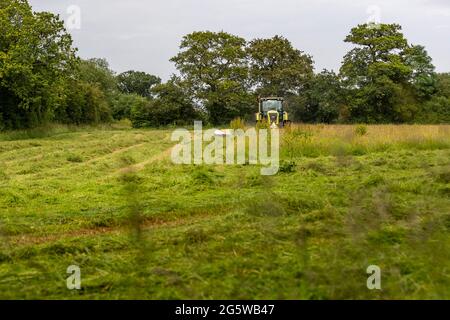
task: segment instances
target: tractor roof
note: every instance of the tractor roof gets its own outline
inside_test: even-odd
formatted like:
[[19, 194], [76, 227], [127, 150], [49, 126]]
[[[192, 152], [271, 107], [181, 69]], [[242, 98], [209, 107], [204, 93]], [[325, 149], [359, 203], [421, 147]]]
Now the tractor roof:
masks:
[[263, 101], [270, 100], [275, 100], [284, 101], [284, 98], [280, 97], [263, 97], [265, 98], [261, 98], [259, 99]]

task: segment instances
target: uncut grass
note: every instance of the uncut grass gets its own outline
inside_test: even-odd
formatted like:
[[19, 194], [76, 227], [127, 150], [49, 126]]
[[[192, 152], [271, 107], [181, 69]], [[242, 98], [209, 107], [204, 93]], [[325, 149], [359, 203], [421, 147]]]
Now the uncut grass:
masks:
[[[48, 157], [41, 173], [19, 174], [17, 168], [31, 161], [20, 148], [0, 154], [0, 164], [10, 160], [4, 173], [8, 178], [1, 181], [1, 231], [3, 242], [0, 257], [0, 298], [164, 298], [237, 298], [284, 299], [449, 298], [449, 224], [450, 220], [448, 127], [416, 127], [413, 136], [410, 128], [390, 126], [369, 127], [365, 136], [358, 136], [354, 126], [299, 126], [283, 132], [282, 159], [296, 162], [293, 172], [266, 178], [260, 176], [258, 166], [174, 166], [166, 158], [150, 163], [141, 170], [133, 170], [133, 165], [164, 152], [171, 144], [166, 131], [121, 131], [112, 142], [114, 133], [92, 131], [88, 139], [83, 132], [72, 133], [54, 143], [51, 137], [32, 140], [43, 145], [48, 153], [70, 150], [85, 157], [81, 163], [73, 163], [64, 158]], [[75, 263], [82, 267], [83, 291], [71, 292], [65, 288], [66, 267]], [[382, 292], [367, 291], [365, 270], [369, 264], [378, 264], [382, 270]], [[145, 135], [143, 146], [120, 153], [113, 151], [136, 144], [135, 135]], [[130, 228], [130, 208], [138, 208], [140, 220], [137, 227]], [[135, 184], [136, 195], [132, 203], [124, 185]], [[364, 153], [354, 153], [352, 147], [342, 148], [338, 144], [346, 146], [365, 145]], [[425, 141], [419, 148], [411, 141]], [[376, 144], [388, 144], [387, 148], [375, 148]], [[97, 164], [85, 162], [97, 157]], [[286, 143], [292, 143], [292, 150], [287, 151]], [[320, 153], [310, 153], [316, 146]], [[133, 236], [138, 227], [140, 237]], [[26, 146], [29, 141], [18, 141]]]
[[282, 152], [284, 156], [289, 157], [303, 156], [310, 157], [316, 157], [330, 155], [363, 155], [369, 153], [373, 153], [403, 149], [419, 150], [446, 149], [450, 147], [450, 125], [434, 126], [404, 125], [386, 125], [364, 126], [368, 132], [362, 135], [358, 134], [357, 126], [339, 125], [295, 125], [285, 131], [283, 135], [284, 148]]

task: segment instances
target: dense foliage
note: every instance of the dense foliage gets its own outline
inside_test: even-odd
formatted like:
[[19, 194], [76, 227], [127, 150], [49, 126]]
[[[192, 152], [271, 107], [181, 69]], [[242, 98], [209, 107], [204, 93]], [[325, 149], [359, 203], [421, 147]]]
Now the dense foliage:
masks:
[[0, 5], [0, 112], [1, 127], [6, 128], [31, 127], [48, 120], [52, 119], [55, 109], [64, 102], [65, 80], [69, 78], [76, 60], [71, 38], [64, 30], [63, 22], [59, 20], [57, 16], [46, 12], [38, 13], [33, 13], [26, 0], [1, 0]]
[[274, 95], [275, 96], [285, 96], [301, 92], [313, 76], [313, 62], [310, 56], [293, 47], [289, 40], [279, 36], [276, 36], [270, 39], [256, 39], [250, 42], [247, 49], [250, 67], [250, 79], [253, 85], [256, 86], [256, 91], [259, 95], [266, 96]]
[[345, 56], [341, 69], [341, 76], [343, 80], [343, 86], [350, 90], [351, 94], [348, 102], [352, 119], [363, 122], [412, 122], [421, 114], [420, 106], [432, 97], [436, 90], [436, 76], [431, 60], [423, 46], [410, 46], [401, 32], [401, 27], [395, 24], [389, 25], [375, 25], [365, 24], [352, 29], [345, 41], [357, 45]]
[[216, 33], [207, 31], [208, 32], [195, 32], [184, 37], [180, 46], [181, 52], [171, 59], [175, 64], [194, 99], [208, 111], [210, 121], [214, 123], [228, 121], [237, 116], [241, 116], [251, 112], [252, 102], [248, 80], [248, 69], [245, 48], [245, 39], [223, 32]]
[[135, 127], [146, 127], [150, 126], [155, 127], [173, 124], [188, 124], [197, 119], [202, 119], [200, 112], [194, 108], [193, 101], [189, 99], [189, 94], [186, 92], [187, 90], [179, 80], [175, 77], [174, 77], [166, 83], [157, 85], [151, 90], [152, 94], [156, 97], [146, 104], [137, 105], [131, 109], [131, 115], [130, 117]]
[[365, 24], [354, 27], [344, 41], [355, 45], [344, 57], [339, 73], [326, 70], [315, 74], [311, 56], [295, 48], [288, 39], [278, 36], [268, 39], [255, 39], [248, 42], [243, 38], [224, 32], [193, 32], [182, 39], [179, 53], [172, 58], [179, 73], [164, 84], [159, 77], [144, 72], [131, 70], [116, 75], [104, 59], [82, 60], [76, 57], [76, 50], [72, 46], [72, 39], [57, 16], [47, 12], [34, 13], [26, 0], [1, 0], [0, 8], [0, 130], [35, 127], [50, 122], [82, 124], [105, 122], [127, 118], [137, 127], [188, 123], [200, 118], [213, 124], [226, 123], [234, 118], [253, 119], [258, 96], [281, 96], [286, 98], [289, 111], [297, 122], [342, 123], [360, 122], [375, 123], [442, 123], [450, 121], [450, 73], [436, 74], [431, 58], [423, 46], [409, 44], [397, 24]]
[[126, 72], [122, 73], [117, 76], [118, 86], [120, 91], [126, 94], [137, 94], [143, 97], [151, 98], [152, 96], [151, 89], [152, 87], [161, 83], [161, 79], [159, 77], [142, 72], [130, 70]]

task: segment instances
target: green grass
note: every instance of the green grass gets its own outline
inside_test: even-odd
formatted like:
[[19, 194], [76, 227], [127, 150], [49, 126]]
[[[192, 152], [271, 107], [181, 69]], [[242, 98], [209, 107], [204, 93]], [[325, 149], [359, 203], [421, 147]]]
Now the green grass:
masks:
[[[108, 128], [62, 128], [41, 134], [9, 132], [0, 136], [0, 299], [324, 299], [450, 299], [450, 126], [331, 126], [299, 126], [284, 130], [282, 141], [282, 171], [273, 177], [261, 177], [258, 166], [207, 166], [175, 165], [170, 162], [171, 130], [132, 130]], [[69, 291], [66, 287], [66, 268], [71, 265], [80, 265], [82, 275], [82, 291]], [[368, 265], [379, 265], [382, 271], [382, 291], [369, 291], [366, 286]]]

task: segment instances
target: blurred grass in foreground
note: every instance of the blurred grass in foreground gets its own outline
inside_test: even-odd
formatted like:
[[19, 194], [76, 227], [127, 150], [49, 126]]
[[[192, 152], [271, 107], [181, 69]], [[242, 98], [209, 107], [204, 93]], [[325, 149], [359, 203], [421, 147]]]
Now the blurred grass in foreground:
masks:
[[[125, 127], [85, 128], [57, 128], [40, 137], [14, 133], [0, 134], [0, 298], [56, 299], [154, 299], [159, 298], [216, 299], [450, 299], [450, 126], [354, 126], [296, 125], [282, 132], [281, 172], [273, 177], [262, 177], [257, 166], [214, 166], [174, 165], [170, 162], [171, 130], [132, 130]], [[382, 269], [382, 291], [371, 291], [366, 288], [366, 268], [374, 263]], [[66, 287], [67, 266], [76, 264], [81, 267], [83, 290], [70, 292]]]

